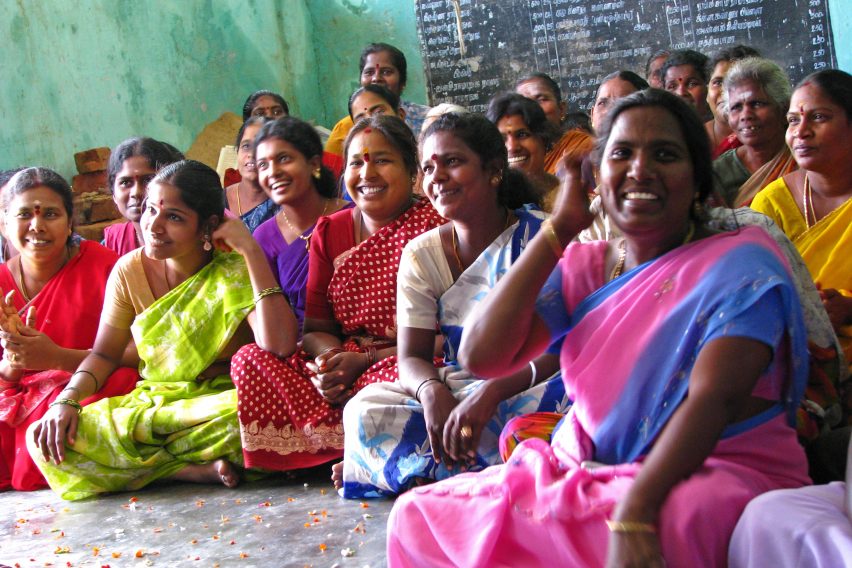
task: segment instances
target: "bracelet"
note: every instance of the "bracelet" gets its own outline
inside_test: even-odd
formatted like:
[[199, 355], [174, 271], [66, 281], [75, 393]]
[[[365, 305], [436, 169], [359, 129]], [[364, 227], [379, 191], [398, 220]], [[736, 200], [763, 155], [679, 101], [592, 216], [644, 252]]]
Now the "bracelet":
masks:
[[98, 381], [98, 380], [94, 374], [89, 371], [85, 370], [76, 370], [72, 375], [72, 377], [77, 374], [85, 374], [87, 375], [94, 381], [95, 385], [95, 392], [99, 391], [100, 385]]
[[372, 365], [376, 363], [377, 357], [377, 351], [375, 347], [367, 347], [365, 353], [367, 356], [367, 368], [371, 367]]
[[545, 238], [556, 256], [559, 260], [563, 255], [564, 251], [564, 247], [554, 229], [550, 218], [544, 220], [541, 224], [540, 232], [544, 233]]
[[67, 390], [71, 390], [75, 391], [79, 394], [80, 392], [78, 388], [73, 386], [67, 386], [64, 388], [59, 392], [63, 392]]
[[657, 529], [653, 524], [635, 521], [618, 521], [606, 520], [606, 525], [610, 532], [621, 533], [656, 533]]
[[255, 304], [259, 303], [263, 298], [276, 294], [283, 294], [283, 290], [279, 285], [274, 287], [266, 288], [257, 293], [253, 300]]
[[529, 363], [531, 370], [531, 380], [528, 389], [532, 388], [535, 385], [537, 377], [537, 368], [534, 362], [535, 361], [530, 361]]
[[72, 399], [62, 398], [63, 399], [58, 399], [49, 404], [49, 407], [53, 407], [59, 405], [65, 405], [70, 406], [76, 409], [78, 414], [81, 414], [82, 410], [82, 407], [78, 401]]
[[440, 379], [434, 377], [430, 377], [422, 381], [416, 390], [414, 399], [415, 398], [420, 403], [419, 394], [421, 390], [428, 382], [432, 381], [441, 382]]
[[342, 347], [332, 346], [334, 347], [329, 347], [321, 351], [316, 357], [318, 357], [331, 353], [335, 354], [344, 352], [344, 349]]

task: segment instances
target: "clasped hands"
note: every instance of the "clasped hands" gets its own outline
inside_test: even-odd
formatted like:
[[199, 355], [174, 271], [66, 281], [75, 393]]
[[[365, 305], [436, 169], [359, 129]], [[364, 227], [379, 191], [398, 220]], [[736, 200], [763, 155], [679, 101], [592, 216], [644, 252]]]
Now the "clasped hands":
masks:
[[343, 406], [353, 395], [351, 387], [359, 376], [370, 366], [367, 353], [345, 351], [340, 348], [332, 348], [318, 355], [313, 362], [307, 362], [307, 367], [317, 375], [311, 379], [314, 386], [329, 404]]
[[13, 302], [14, 290], [4, 294], [2, 301], [2, 310], [0, 310], [0, 345], [4, 349], [3, 357], [10, 368], [14, 370], [52, 368], [50, 364], [52, 349], [56, 346], [45, 334], [35, 329], [37, 313], [34, 306], [30, 306], [23, 321]]

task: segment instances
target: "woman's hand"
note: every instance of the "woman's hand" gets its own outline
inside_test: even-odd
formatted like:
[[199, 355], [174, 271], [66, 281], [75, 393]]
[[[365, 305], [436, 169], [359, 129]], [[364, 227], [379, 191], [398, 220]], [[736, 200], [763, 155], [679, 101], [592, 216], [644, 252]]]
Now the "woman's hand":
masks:
[[443, 445], [443, 439], [447, 421], [453, 410], [460, 403], [446, 386], [439, 381], [430, 381], [421, 389], [420, 398], [423, 409], [426, 429], [435, 462], [439, 463], [444, 462], [448, 467], [452, 466], [453, 462]]
[[837, 332], [841, 327], [852, 324], [852, 299], [843, 295], [836, 289], [824, 289], [820, 288], [819, 293], [832, 325]]
[[350, 387], [368, 367], [367, 357], [364, 353], [341, 351], [323, 354], [316, 357], [313, 364], [308, 364], [310, 369], [316, 373], [316, 377], [313, 381], [316, 388], [327, 402], [334, 405], [343, 405], [352, 395]]
[[57, 465], [65, 459], [65, 442], [73, 445], [76, 436], [79, 416], [76, 409], [70, 405], [60, 404], [50, 407], [33, 431], [33, 439], [35, 444], [41, 451], [45, 461], [53, 460]]
[[450, 459], [456, 462], [466, 462], [471, 465], [475, 464], [476, 451], [482, 431], [492, 418], [501, 399], [495, 395], [494, 383], [486, 382], [454, 407], [445, 424], [443, 434], [443, 447]]
[[[10, 333], [19, 333], [20, 327], [24, 325], [19, 313], [13, 302], [15, 291], [11, 290], [2, 297], [2, 310], [0, 310], [0, 330]], [[34, 306], [29, 309], [34, 311]], [[28, 313], [28, 321], [29, 319], [29, 311]], [[35, 321], [33, 314], [33, 322]]]
[[666, 564], [661, 552], [659, 537], [656, 533], [638, 532], [612, 532], [609, 537], [606, 568], [664, 568]]
[[259, 246], [244, 223], [238, 219], [226, 219], [212, 232], [212, 242], [216, 249], [225, 252], [235, 251], [243, 255], [249, 250]]
[[27, 322], [18, 324], [18, 332], [0, 331], [0, 345], [4, 350], [4, 356], [11, 369], [25, 370], [64, 369], [63, 351], [61, 347], [56, 344], [45, 334], [35, 329], [36, 319], [36, 309], [31, 306], [27, 313]]
[[590, 212], [588, 195], [582, 181], [581, 164], [592, 148], [591, 143], [588, 147], [565, 153], [563, 157], [563, 165], [564, 173], [559, 194], [554, 205], [553, 215], [551, 221], [561, 241], [565, 243], [592, 224], [595, 216]]

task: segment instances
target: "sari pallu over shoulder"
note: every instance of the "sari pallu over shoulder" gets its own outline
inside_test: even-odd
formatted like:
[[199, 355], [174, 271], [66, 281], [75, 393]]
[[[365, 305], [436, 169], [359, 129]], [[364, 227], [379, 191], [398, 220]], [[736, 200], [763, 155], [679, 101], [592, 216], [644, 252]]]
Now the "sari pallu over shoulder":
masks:
[[[194, 275], [157, 300], [135, 318], [131, 328], [141, 360], [140, 371], [143, 379], [130, 394], [104, 399], [87, 407], [81, 412], [75, 444], [67, 446], [65, 461], [59, 464], [44, 462], [38, 464], [52, 488], [64, 499], [77, 500], [105, 492], [138, 489], [158, 479], [170, 476], [192, 463], [207, 463], [223, 458], [238, 465], [242, 463], [235, 388], [228, 374], [200, 381], [199, 375], [214, 362], [253, 307], [253, 293], [247, 269], [241, 256], [234, 253], [215, 253], [213, 260]], [[30, 455], [38, 455], [39, 450], [28, 440]]]
[[[736, 233], [721, 234], [681, 247], [643, 265], [606, 284], [574, 306], [568, 306], [570, 317], [563, 347], [561, 366], [570, 374], [565, 377], [568, 396], [584, 402], [574, 408], [595, 445], [595, 461], [610, 464], [632, 462], [647, 453], [658, 435], [686, 395], [691, 371], [700, 350], [710, 340], [729, 333], [732, 322], [767, 294], [778, 293], [784, 309], [789, 374], [782, 374], [771, 368], [758, 384], [754, 392], [768, 392], [767, 398], [779, 397], [777, 405], [748, 423], [731, 425], [722, 438], [756, 427], [785, 411], [789, 423], [795, 424], [795, 414], [806, 382], [808, 360], [803, 319], [797, 295], [787, 276], [790, 271], [772, 239], [759, 228], [748, 227]], [[618, 355], [602, 361], [584, 352], [571, 336], [583, 337], [585, 346], [601, 334], [625, 347]], [[606, 386], [575, 383], [571, 374], [607, 376]], [[644, 326], [634, 325], [643, 312], [654, 315]], [[749, 330], [736, 325], [733, 334], [749, 336]], [[570, 277], [566, 276], [564, 297], [569, 297]], [[730, 283], [719, 287], [719, 281]]]

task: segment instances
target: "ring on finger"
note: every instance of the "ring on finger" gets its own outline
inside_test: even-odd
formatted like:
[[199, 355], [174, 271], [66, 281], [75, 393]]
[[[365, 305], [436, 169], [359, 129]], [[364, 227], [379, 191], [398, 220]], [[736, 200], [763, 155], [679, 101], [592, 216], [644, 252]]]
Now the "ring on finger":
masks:
[[472, 428], [468, 425], [466, 425], [461, 427], [460, 432], [459, 432], [462, 438], [468, 439], [472, 437]]
[[8, 360], [13, 363], [17, 361], [17, 354], [15, 353], [9, 353]]

